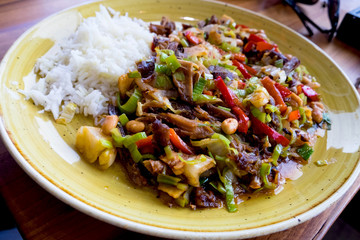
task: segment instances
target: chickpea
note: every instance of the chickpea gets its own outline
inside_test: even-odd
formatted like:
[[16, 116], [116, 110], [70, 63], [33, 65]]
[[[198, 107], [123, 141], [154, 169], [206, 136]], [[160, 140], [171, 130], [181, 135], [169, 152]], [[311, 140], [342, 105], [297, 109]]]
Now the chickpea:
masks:
[[312, 102], [311, 101], [310, 106], [313, 110], [312, 113], [312, 117], [315, 121], [315, 122], [319, 123], [323, 120], [324, 106], [321, 102]]
[[238, 121], [236, 119], [232, 118], [228, 118], [226, 119], [222, 122], [221, 127], [224, 132], [224, 133], [229, 134], [233, 134], [237, 131], [238, 127]]
[[110, 135], [110, 131], [114, 128], [116, 128], [117, 124], [119, 119], [117, 115], [108, 115], [110, 116], [106, 116], [105, 120], [102, 126], [102, 130], [104, 134], [109, 135]]
[[128, 122], [125, 127], [126, 127], [127, 131], [133, 133], [137, 133], [143, 131], [145, 128], [145, 124], [142, 122], [134, 120], [132, 120]]

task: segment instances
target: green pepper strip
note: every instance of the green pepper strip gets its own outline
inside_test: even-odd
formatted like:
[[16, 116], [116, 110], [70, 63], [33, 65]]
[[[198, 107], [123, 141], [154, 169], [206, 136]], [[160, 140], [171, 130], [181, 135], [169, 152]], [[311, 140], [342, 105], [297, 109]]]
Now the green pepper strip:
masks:
[[230, 44], [226, 42], [222, 42], [222, 44], [220, 46], [221, 49], [228, 52], [230, 51], [236, 53], [240, 52], [240, 48], [235, 46], [233, 46]]
[[119, 108], [121, 112], [127, 114], [131, 114], [135, 112], [137, 107], [137, 104], [140, 99], [142, 95], [141, 96], [141, 91], [136, 88], [134, 92], [125, 104], [121, 105]]
[[135, 70], [136, 71], [130, 72], [127, 74], [129, 78], [141, 78], [142, 77], [139, 71]]
[[189, 44], [186, 39], [182, 38], [181, 38], [180, 42], [183, 47], [189, 47]]
[[183, 195], [178, 198], [175, 199], [175, 201], [180, 207], [184, 207], [189, 203], [190, 199], [190, 193], [192, 192], [193, 188], [191, 185], [185, 192]]
[[171, 75], [171, 70], [167, 65], [163, 64], [155, 64], [155, 72], [160, 73], [162, 73], [167, 75]]
[[180, 181], [182, 179], [175, 177], [171, 176], [162, 174], [159, 174], [157, 177], [157, 182], [162, 183], [168, 184], [170, 185], [177, 186], [177, 185]]
[[114, 128], [109, 132], [111, 132], [115, 147], [123, 147], [123, 142], [125, 139], [126, 138], [122, 136], [118, 128]]
[[265, 109], [271, 111], [269, 112], [280, 114], [280, 109], [279, 111], [278, 107], [275, 106], [270, 104], [266, 104], [265, 107]]
[[126, 136], [126, 142], [125, 140], [124, 145], [127, 149], [129, 145], [135, 144], [138, 140], [146, 138], [147, 136], [145, 132], [140, 132], [130, 136]]
[[217, 181], [215, 181], [217, 182], [213, 181], [209, 183], [212, 187], [220, 193], [224, 195], [226, 194], [226, 191], [224, 187], [221, 182]]
[[267, 176], [269, 175], [271, 171], [271, 167], [269, 163], [262, 163], [260, 170], [260, 175], [264, 183], [264, 187], [268, 189], [275, 189], [276, 187], [276, 185], [268, 180]]
[[166, 75], [160, 74], [159, 73], [156, 77], [155, 87], [157, 88], [168, 89], [172, 88], [173, 86], [172, 82], [168, 76]]
[[283, 68], [283, 59], [280, 59], [276, 60], [274, 64], [275, 66], [275, 67], [279, 68]]
[[305, 111], [305, 109], [301, 107], [298, 109], [301, 117], [299, 123], [301, 125], [305, 123], [307, 119]]
[[275, 167], [276, 166], [278, 165], [277, 161], [282, 151], [283, 147], [281, 144], [277, 144], [275, 148], [274, 149], [272, 156], [272, 161], [273, 159], [272, 163]]
[[100, 142], [103, 147], [111, 149], [112, 148], [113, 148], [112, 142], [108, 140], [102, 139], [100, 139]]
[[193, 94], [202, 94], [204, 88], [206, 84], [206, 82], [205, 78], [201, 77], [200, 77], [198, 81], [196, 83], [193, 90]]
[[301, 147], [297, 149], [297, 153], [305, 160], [308, 160], [314, 151], [306, 142], [305, 144], [301, 146]]
[[234, 177], [234, 176], [230, 169], [226, 169], [224, 173], [225, 183], [226, 198], [226, 202], [227, 208], [229, 212], [235, 212], [237, 211], [237, 207], [235, 201], [234, 194], [234, 190], [232, 185], [232, 181]]
[[119, 120], [122, 126], [125, 126], [128, 121], [129, 123], [129, 120], [126, 114], [124, 113], [119, 116]]
[[139, 151], [136, 144], [134, 143], [127, 146], [127, 147], [134, 162], [137, 163], [142, 160], [143, 156], [142, 155]]
[[215, 96], [211, 96], [204, 94], [193, 94], [193, 101], [196, 102], [209, 102], [217, 100], [217, 97]]
[[223, 135], [218, 133], [214, 133], [211, 137], [211, 139], [217, 139], [221, 140], [229, 149], [231, 141]]
[[250, 106], [250, 108], [252, 115], [258, 119], [263, 123], [267, 122], [266, 121], [266, 113], [262, 112], [257, 108], [253, 106]]
[[171, 69], [172, 73], [174, 73], [181, 65], [179, 61], [177, 59], [175, 55], [176, 54], [173, 54], [171, 55], [165, 59], [165, 61], [168, 67]]

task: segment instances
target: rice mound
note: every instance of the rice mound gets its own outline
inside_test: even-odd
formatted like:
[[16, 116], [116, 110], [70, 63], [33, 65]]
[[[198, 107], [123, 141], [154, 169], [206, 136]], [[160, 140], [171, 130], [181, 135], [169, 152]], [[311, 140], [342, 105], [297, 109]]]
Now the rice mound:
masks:
[[83, 20], [74, 34], [58, 43], [46, 54], [37, 60], [34, 70], [41, 78], [36, 82], [20, 91], [25, 95], [27, 99], [31, 98], [36, 105], [42, 105], [45, 111], [51, 111], [55, 119], [57, 119], [63, 108], [70, 102], [77, 104], [76, 113], [81, 113], [86, 116], [89, 115], [96, 116], [107, 112], [107, 107], [109, 102], [114, 102], [115, 95], [118, 90], [117, 83], [119, 76], [129, 71], [136, 69], [136, 61], [149, 57], [151, 53], [151, 44], [154, 36], [149, 32], [147, 25], [141, 20], [124, 16], [110, 8], [100, 6], [100, 11], [96, 13], [96, 17], [91, 17]]

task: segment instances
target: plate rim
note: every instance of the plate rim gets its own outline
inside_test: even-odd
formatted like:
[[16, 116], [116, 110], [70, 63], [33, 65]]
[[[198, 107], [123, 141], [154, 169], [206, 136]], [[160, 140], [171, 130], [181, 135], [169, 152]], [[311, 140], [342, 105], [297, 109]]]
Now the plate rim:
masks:
[[[283, 221], [260, 227], [240, 230], [221, 231], [215, 232], [201, 231], [197, 232], [190, 230], [180, 230], [163, 228], [129, 220], [101, 210], [84, 202], [65, 191], [45, 177], [30, 164], [20, 152], [15, 143], [11, 137], [11, 132], [7, 131], [4, 123], [3, 114], [0, 107], [0, 134], [5, 147], [20, 167], [38, 184], [44, 189], [63, 202], [90, 216], [118, 227], [127, 229], [141, 233], [159, 237], [194, 239], [194, 238], [211, 239], [221, 238], [223, 239], [255, 237], [270, 234], [291, 228], [320, 214], [338, 201], [349, 189], [354, 183], [360, 172], [360, 163], [359, 159], [349, 178], [335, 191], [327, 199], [313, 207], [307, 211]], [[305, 37], [287, 26], [269, 17], [239, 6], [229, 3], [212, 0], [202, 0], [200, 1], [218, 4], [222, 6], [234, 8], [244, 11], [276, 24], [284, 28], [302, 38], [306, 42], [311, 44], [314, 49], [328, 59], [348, 82], [360, 106], [360, 96], [346, 74], [342, 69], [325, 51]], [[96, 3], [101, 4], [105, 0], [93, 0], [77, 4], [56, 12], [42, 19], [19, 36], [7, 51], [0, 63], [0, 76], [4, 74], [6, 63], [16, 46], [21, 43], [23, 39], [38, 27], [42, 23], [64, 12], [83, 6]]]

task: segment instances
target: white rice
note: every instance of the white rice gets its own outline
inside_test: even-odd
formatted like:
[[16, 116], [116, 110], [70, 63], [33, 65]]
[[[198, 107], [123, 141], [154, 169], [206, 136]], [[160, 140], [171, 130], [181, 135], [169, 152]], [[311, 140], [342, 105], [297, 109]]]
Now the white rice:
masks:
[[63, 108], [67, 103], [71, 102], [77, 105], [77, 113], [88, 115], [96, 116], [107, 112], [107, 107], [108, 103], [113, 101], [118, 90], [117, 83], [119, 76], [129, 71], [136, 69], [136, 61], [147, 58], [151, 53], [150, 47], [153, 37], [145, 23], [138, 19], [132, 19], [127, 16], [123, 16], [111, 9], [100, 5], [100, 11], [96, 13], [96, 17], [91, 17], [84, 20], [79, 26], [75, 33], [68, 38], [58, 43], [46, 54], [37, 60], [34, 71], [39, 74], [41, 78], [30, 86], [25, 86], [25, 90], [20, 90], [26, 97], [27, 99], [31, 98], [35, 104], [43, 106], [45, 111], [51, 111], [55, 119], [57, 119]]

